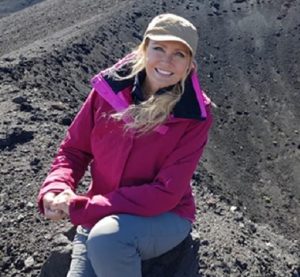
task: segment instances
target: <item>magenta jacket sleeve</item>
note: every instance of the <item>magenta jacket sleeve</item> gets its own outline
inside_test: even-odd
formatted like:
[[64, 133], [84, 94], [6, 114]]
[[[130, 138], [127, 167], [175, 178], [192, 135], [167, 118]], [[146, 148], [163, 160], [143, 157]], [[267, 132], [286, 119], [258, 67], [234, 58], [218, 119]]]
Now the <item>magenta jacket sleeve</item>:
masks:
[[144, 216], [154, 216], [171, 210], [176, 207], [189, 188], [191, 178], [201, 156], [208, 138], [208, 132], [212, 122], [212, 118], [210, 114], [205, 121], [198, 121], [192, 120], [188, 128], [175, 149], [168, 158], [152, 183], [142, 184], [139, 186], [121, 187], [116, 190], [105, 195], [96, 195], [91, 198], [83, 196], [78, 196], [71, 201], [70, 210], [70, 215], [71, 221], [74, 225], [95, 223], [100, 219], [108, 215], [118, 213], [126, 213]]
[[82, 177], [92, 157], [90, 143], [90, 136], [94, 123], [94, 109], [95, 101], [99, 101], [94, 90], [93, 89], [73, 121], [68, 130], [65, 138], [61, 144], [58, 153], [53, 162], [49, 173], [41, 187], [38, 197], [38, 205], [41, 212], [43, 213], [42, 197], [49, 191], [58, 192], [71, 188], [73, 191]]

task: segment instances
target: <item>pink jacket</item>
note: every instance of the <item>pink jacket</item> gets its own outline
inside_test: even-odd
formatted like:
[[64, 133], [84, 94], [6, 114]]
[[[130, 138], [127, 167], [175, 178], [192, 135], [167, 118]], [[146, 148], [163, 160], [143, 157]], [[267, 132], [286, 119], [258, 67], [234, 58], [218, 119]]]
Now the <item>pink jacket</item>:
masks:
[[[107, 113], [123, 110], [133, 101], [132, 92], [133, 84], [129, 81], [113, 81], [106, 77], [104, 72], [101, 72], [92, 79], [93, 89], [69, 128], [52, 165], [51, 169], [40, 190], [38, 200], [40, 211], [43, 212], [42, 198], [45, 193], [50, 191], [59, 192], [69, 188], [74, 190], [90, 164], [92, 180], [87, 193], [72, 200], [69, 208], [71, 222], [75, 225], [83, 225], [87, 227], [91, 227], [102, 218], [112, 214], [125, 213], [143, 216], [153, 216], [170, 211], [190, 220], [194, 221], [195, 207], [190, 182], [208, 138], [208, 132], [212, 122], [209, 100], [201, 90], [195, 72], [191, 75], [181, 102], [175, 107], [174, 112], [165, 123], [146, 135], [138, 136], [133, 132], [123, 130], [124, 122], [111, 119]], [[193, 106], [188, 106], [191, 101]]]

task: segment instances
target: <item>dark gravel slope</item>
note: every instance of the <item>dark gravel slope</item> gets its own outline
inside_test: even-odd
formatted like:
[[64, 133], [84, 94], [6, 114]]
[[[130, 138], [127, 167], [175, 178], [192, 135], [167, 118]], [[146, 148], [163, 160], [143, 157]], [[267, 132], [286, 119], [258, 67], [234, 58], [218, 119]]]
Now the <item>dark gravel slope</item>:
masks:
[[[299, 120], [300, 58], [300, 5], [299, 1], [224, 0], [174, 1], [95, 1], [87, 0], [77, 1], [50, 0], [37, 3], [25, 2], [31, 6], [23, 8], [20, 1], [0, 1], [0, 175], [0, 221], [1, 225], [0, 258], [1, 276], [37, 276], [44, 262], [54, 249], [58, 251], [68, 251], [69, 242], [64, 233], [69, 236], [70, 223], [52, 223], [45, 220], [37, 213], [36, 198], [39, 187], [47, 172], [65, 131], [90, 89], [89, 80], [95, 73], [114, 62], [139, 42], [148, 21], [157, 13], [168, 11], [183, 15], [191, 20], [199, 28], [200, 42], [197, 60], [203, 87], [219, 107], [214, 110], [215, 122], [208, 147], [193, 181], [193, 185], [199, 208], [193, 232], [193, 267], [186, 261], [178, 265], [178, 269], [166, 271], [159, 275], [150, 270], [146, 276], [199, 276], [198, 272], [205, 276], [300, 276], [299, 250], [300, 228]], [[83, 187], [88, 181], [88, 176], [83, 182]]]

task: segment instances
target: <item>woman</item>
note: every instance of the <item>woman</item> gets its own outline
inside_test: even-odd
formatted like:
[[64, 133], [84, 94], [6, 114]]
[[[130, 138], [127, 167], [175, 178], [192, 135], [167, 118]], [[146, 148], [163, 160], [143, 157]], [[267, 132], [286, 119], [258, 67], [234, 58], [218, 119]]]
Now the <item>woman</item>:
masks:
[[[156, 257], [168, 251], [180, 243], [190, 232], [195, 213], [195, 206], [190, 183], [193, 174], [208, 138], [208, 133], [212, 120], [209, 108], [209, 100], [201, 90], [197, 78], [194, 60], [198, 37], [196, 28], [187, 20], [174, 14], [163, 14], [154, 18], [150, 23], [138, 48], [111, 68], [101, 72], [92, 79], [93, 89], [71, 125], [40, 191], [38, 201], [41, 212], [49, 219], [58, 220], [68, 217], [74, 225], [78, 225], [73, 245], [72, 260], [68, 276], [103, 276], [108, 277], [125, 276], [136, 277], [141, 276], [141, 260]], [[77, 195], [74, 191], [89, 164], [91, 169], [92, 181], [86, 195]]]

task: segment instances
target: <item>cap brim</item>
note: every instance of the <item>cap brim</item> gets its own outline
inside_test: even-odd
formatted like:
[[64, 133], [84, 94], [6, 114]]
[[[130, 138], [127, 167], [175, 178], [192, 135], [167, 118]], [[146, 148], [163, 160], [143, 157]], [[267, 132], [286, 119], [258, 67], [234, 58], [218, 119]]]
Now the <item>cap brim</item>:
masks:
[[158, 41], [177, 41], [182, 43], [187, 46], [193, 55], [194, 55], [193, 49], [191, 47], [187, 42], [176, 36], [168, 35], [161, 35], [151, 34], [147, 34], [145, 38], [150, 38], [151, 40]]

